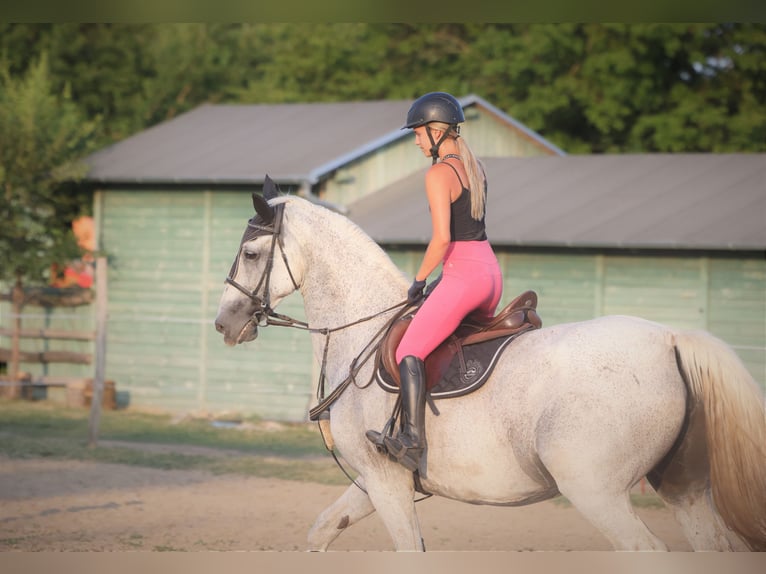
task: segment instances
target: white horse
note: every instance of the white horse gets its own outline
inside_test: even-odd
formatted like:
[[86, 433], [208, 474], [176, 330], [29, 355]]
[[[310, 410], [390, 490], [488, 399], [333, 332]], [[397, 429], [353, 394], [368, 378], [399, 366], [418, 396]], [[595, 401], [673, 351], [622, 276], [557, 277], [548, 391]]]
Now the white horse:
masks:
[[[762, 391], [730, 348], [706, 332], [682, 332], [635, 317], [607, 316], [588, 321], [557, 325], [527, 332], [506, 348], [486, 384], [467, 396], [438, 402], [439, 415], [427, 411], [427, 471], [420, 478], [424, 492], [475, 504], [515, 506], [538, 502], [562, 494], [619, 550], [667, 550], [667, 546], [651, 532], [631, 507], [629, 491], [644, 475], [674, 513], [694, 550], [766, 550], [766, 420]], [[258, 216], [251, 219], [221, 299], [215, 326], [229, 346], [252, 340], [280, 300], [297, 289], [302, 295], [316, 359], [323, 364], [329, 392], [348, 380], [352, 363], [393, 316], [395, 306], [404, 300], [409, 283], [383, 250], [346, 217], [294, 196], [276, 197], [275, 187], [267, 180], [266, 199], [252, 194]], [[310, 550], [325, 550], [343, 530], [377, 510], [397, 550], [424, 550], [415, 504], [417, 493], [412, 473], [376, 451], [364, 434], [369, 429], [381, 430], [390, 417], [397, 396], [370, 382], [373, 366], [369, 360], [330, 404], [331, 431], [337, 451], [359, 475], [342, 496], [319, 515], [308, 536]]]

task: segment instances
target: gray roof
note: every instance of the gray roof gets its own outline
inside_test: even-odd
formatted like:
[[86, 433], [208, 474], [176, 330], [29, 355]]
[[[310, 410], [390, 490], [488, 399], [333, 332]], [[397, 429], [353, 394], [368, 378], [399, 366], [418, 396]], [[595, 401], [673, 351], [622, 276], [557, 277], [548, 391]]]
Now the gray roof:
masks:
[[[748, 250], [766, 250], [766, 154], [629, 154], [625, 155], [547, 156], [524, 158], [484, 158], [489, 184], [488, 209], [486, 220], [488, 237], [494, 245], [547, 247]], [[431, 230], [427, 202], [423, 189], [425, 169], [349, 205], [348, 215], [380, 244], [427, 244]]]
[[[85, 161], [90, 165], [87, 181], [107, 183], [224, 184], [261, 184], [266, 173], [279, 183], [315, 182], [339, 167], [407, 134], [401, 128], [412, 100], [384, 101], [320, 103], [205, 105], [141, 132], [91, 155]], [[462, 106], [478, 105], [490, 110], [500, 119], [554, 153], [563, 154], [560, 149], [477, 96], [470, 95], [460, 99]]]

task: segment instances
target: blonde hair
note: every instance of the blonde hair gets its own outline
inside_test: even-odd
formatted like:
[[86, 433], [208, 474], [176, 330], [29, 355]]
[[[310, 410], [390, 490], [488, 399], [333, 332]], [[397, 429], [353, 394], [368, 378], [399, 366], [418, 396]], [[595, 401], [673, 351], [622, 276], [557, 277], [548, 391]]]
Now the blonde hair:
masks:
[[470, 192], [471, 200], [471, 217], [476, 220], [481, 220], [485, 213], [486, 191], [486, 176], [483, 165], [476, 157], [463, 137], [459, 134], [459, 130], [455, 127], [445, 123], [437, 122], [432, 122], [429, 125], [436, 129], [444, 131], [448, 130], [448, 135], [456, 140], [457, 145], [466, 173], [468, 180], [467, 186]]

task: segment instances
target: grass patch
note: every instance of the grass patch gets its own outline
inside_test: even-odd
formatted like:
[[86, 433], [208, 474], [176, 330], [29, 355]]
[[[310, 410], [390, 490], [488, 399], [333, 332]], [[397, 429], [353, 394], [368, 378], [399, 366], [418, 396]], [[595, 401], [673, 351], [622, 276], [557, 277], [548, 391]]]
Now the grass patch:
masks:
[[[98, 446], [91, 448], [87, 446], [89, 410], [70, 408], [50, 404], [0, 400], [0, 454], [13, 458], [58, 458], [140, 466], [168, 470], [202, 470], [220, 474], [230, 473], [243, 475], [309, 481], [327, 484], [346, 484], [348, 480], [337, 467], [327, 452], [314, 424], [259, 425], [256, 421], [238, 428], [218, 428], [211, 425], [209, 420], [188, 418], [175, 422], [171, 416], [123, 411], [104, 411], [101, 416]], [[184, 446], [206, 447], [204, 455], [184, 452]], [[131, 446], [101, 446], [105, 441], [127, 441]], [[162, 451], [150, 450], [151, 445], [166, 445]]]
[[[257, 422], [248, 421], [242, 428], [220, 428], [212, 426], [210, 420], [189, 417], [175, 423], [172, 416], [128, 411], [102, 411], [99, 427], [99, 440], [116, 440], [157, 444], [171, 444], [205, 446], [222, 449], [240, 450], [251, 454], [293, 456], [307, 456], [325, 453], [324, 446], [315, 425], [282, 423], [277, 430], [260, 428]], [[35, 402], [0, 400], [0, 432], [22, 435], [31, 438], [47, 438], [53, 436], [87, 442], [89, 410]]]

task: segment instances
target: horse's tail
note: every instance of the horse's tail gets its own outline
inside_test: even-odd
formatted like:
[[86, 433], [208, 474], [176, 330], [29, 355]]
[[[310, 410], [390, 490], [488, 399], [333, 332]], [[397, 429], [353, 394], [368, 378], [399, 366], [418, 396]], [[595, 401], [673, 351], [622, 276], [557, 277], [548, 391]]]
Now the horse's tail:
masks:
[[739, 534], [753, 551], [766, 551], [766, 411], [763, 392], [734, 351], [722, 341], [703, 331], [675, 333], [675, 347], [678, 366], [690, 392], [691, 406], [699, 410], [703, 416], [712, 495], [715, 506], [727, 526]]

